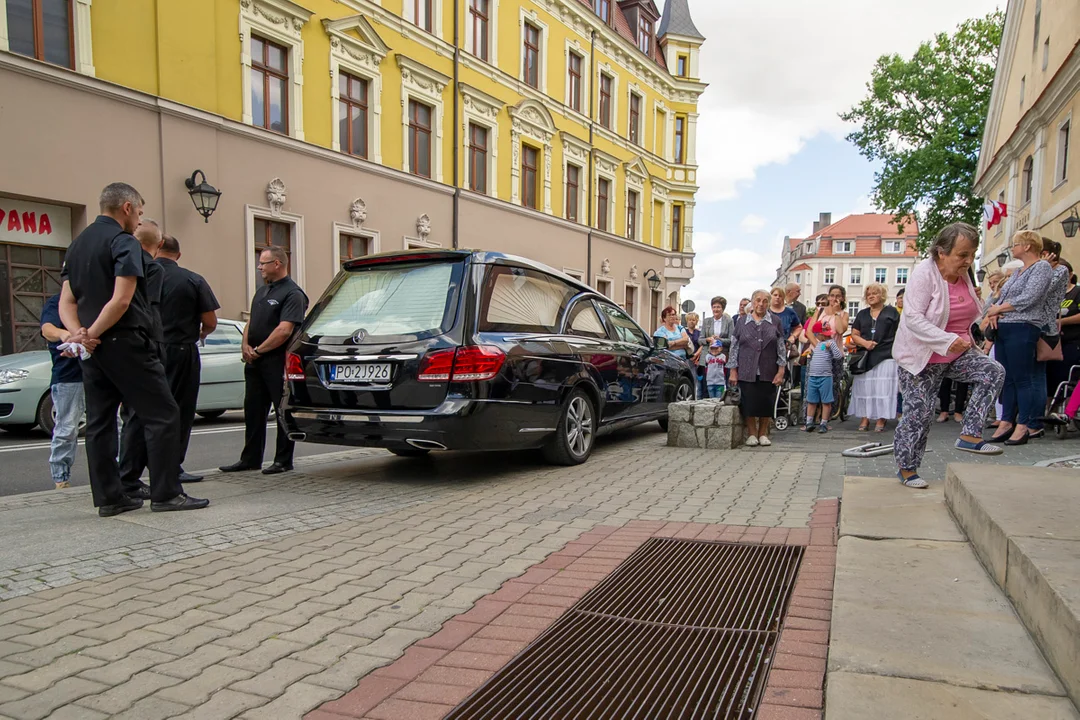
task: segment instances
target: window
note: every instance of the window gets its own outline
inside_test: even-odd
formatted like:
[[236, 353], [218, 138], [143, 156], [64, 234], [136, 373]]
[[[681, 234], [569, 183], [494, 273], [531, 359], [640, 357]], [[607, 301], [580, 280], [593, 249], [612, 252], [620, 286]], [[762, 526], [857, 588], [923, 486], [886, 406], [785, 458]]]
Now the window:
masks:
[[571, 108], [576, 111], [581, 112], [583, 91], [582, 88], [582, 73], [583, 57], [571, 51], [568, 57], [568, 101]]
[[540, 70], [540, 30], [528, 22], [524, 24], [524, 40], [523, 79], [529, 85], [535, 88], [539, 88]]
[[[629, 315], [613, 305], [605, 303], [600, 303], [601, 312], [607, 317], [612, 332], [611, 337], [616, 340], [644, 346], [649, 346], [648, 339]], [[636, 288], [627, 287], [627, 296], [630, 297], [632, 291], [636, 291]]]
[[887, 268], [882, 268], [878, 267], [880, 268], [875, 268], [874, 275], [874, 282], [878, 284], [883, 284], [887, 282]]
[[605, 127], [610, 129], [612, 124], [611, 98], [612, 94], [613, 79], [609, 76], [601, 73], [600, 81], [599, 121]]
[[1026, 204], [1031, 201], [1033, 192], [1033, 158], [1029, 155], [1024, 162], [1022, 173], [1022, 203]]
[[852, 317], [858, 313], [860, 309], [860, 302], [856, 300], [852, 300], [848, 302], [848, 314]]
[[487, 193], [488, 143], [488, 129], [473, 123], [469, 123], [469, 166], [470, 170], [469, 181], [470, 190], [481, 193]]
[[1046, 71], [1048, 67], [1050, 50], [1050, 40], [1051, 39], [1047, 38], [1043, 45], [1042, 68], [1043, 71]]
[[7, 0], [7, 17], [8, 47], [10, 51], [42, 61], [74, 69], [74, 36], [71, 0]]
[[1020, 83], [1020, 89], [1019, 96], [1020, 106], [1023, 107], [1024, 103], [1024, 97], [1026, 90], [1026, 76], [1022, 76]]
[[339, 260], [342, 264], [347, 261], [371, 254], [371, 238], [363, 236], [344, 234], [339, 235]]
[[566, 193], [566, 219], [573, 221], [579, 221], [579, 215], [580, 175], [581, 171], [579, 167], [572, 165], [568, 165], [567, 170]]
[[489, 21], [489, 0], [470, 0], [469, 10], [472, 36], [472, 51], [475, 56], [485, 61], [489, 59], [488, 49], [489, 45], [489, 35], [488, 31]]
[[685, 163], [686, 157], [686, 149], [685, 145], [686, 137], [686, 128], [687, 118], [678, 114], [675, 119], [674, 154], [673, 162], [681, 164]]
[[521, 179], [521, 190], [522, 206], [538, 209], [537, 200], [537, 186], [538, 150], [528, 145], [523, 144], [521, 159], [522, 166]]
[[650, 291], [651, 300], [650, 303], [650, 316], [649, 321], [651, 325], [659, 326], [661, 324], [660, 317], [660, 311], [663, 294], [659, 291]]
[[907, 268], [897, 268], [896, 273], [896, 284], [901, 285], [906, 285], [908, 281], [909, 269]]
[[594, 305], [591, 301], [577, 303], [571, 312], [567, 328], [568, 332], [573, 335], [600, 338], [606, 337], [606, 331]]
[[856, 267], [850, 269], [849, 284], [854, 285], [862, 285], [862, 276], [861, 272], [862, 268]]
[[853, 241], [834, 241], [834, 254], [849, 254], [853, 253]]
[[631, 143], [641, 145], [641, 97], [631, 91], [629, 98], [629, 120], [628, 137]]
[[899, 240], [886, 240], [884, 243], [884, 252], [888, 254], [899, 254], [903, 252], [903, 247], [902, 249], [903, 242]]
[[368, 157], [368, 101], [369, 85], [367, 80], [361, 79], [344, 72], [339, 72], [339, 119], [341, 148], [343, 152], [364, 158]]
[[284, 248], [289, 258], [290, 271], [291, 270], [292, 248], [292, 224], [259, 218], [255, 218], [254, 223], [254, 246], [256, 267], [262, 251], [270, 247], [276, 246]]
[[633, 286], [625, 286], [624, 291], [624, 301], [623, 308], [628, 315], [632, 318], [635, 317], [637, 288]]
[[1034, 23], [1033, 46], [1033, 53], [1038, 49], [1039, 39], [1041, 28], [1041, 12], [1042, 0], [1036, 0], [1035, 4]]
[[802, 274], [800, 273], [795, 273], [795, 283], [801, 285], [802, 283]]
[[685, 55], [677, 55], [677, 76], [680, 77], [685, 78], [689, 76], [689, 57]]
[[430, 178], [432, 161], [431, 152], [431, 146], [432, 108], [414, 100], [409, 100], [409, 128], [408, 133], [410, 168], [412, 174]]
[[604, 177], [598, 180], [597, 223], [597, 228], [602, 231], [608, 231], [609, 227], [609, 219], [610, 181]]
[[823, 282], [828, 285], [835, 284], [835, 268], [825, 268]]
[[595, 10], [597, 14], [603, 22], [610, 24], [612, 19], [611, 6], [611, 0], [595, 0]]
[[489, 267], [481, 292], [481, 306], [478, 332], [557, 332], [566, 303], [579, 292], [576, 288], [561, 280], [537, 271], [509, 266], [494, 265]]
[[627, 208], [626, 235], [628, 239], [637, 240], [638, 211], [639, 197], [637, 191], [628, 191], [627, 196]]
[[804, 252], [807, 254], [812, 254], [813, 252], [813, 243], [806, 243], [804, 248]]
[[206, 336], [204, 344], [199, 349], [200, 354], [230, 353], [239, 351], [243, 346], [243, 334], [236, 326], [226, 323], [219, 323], [214, 331]]
[[638, 20], [637, 41], [638, 48], [647, 55], [651, 55], [652, 24], [642, 13]]
[[1057, 153], [1055, 177], [1055, 185], [1059, 183], [1064, 182], [1067, 178], [1069, 155], [1069, 149], [1071, 120], [1065, 122], [1059, 127], [1057, 143]]
[[405, 0], [406, 3], [411, 3], [413, 12], [412, 16], [416, 25], [428, 32], [432, 32], [432, 4], [433, 0]]
[[252, 120], [255, 125], [284, 134], [288, 134], [288, 87], [289, 83], [288, 64], [289, 49], [254, 35], [251, 38], [251, 58]]
[[672, 213], [670, 246], [672, 251], [681, 252], [682, 248], [683, 230], [683, 205], [677, 203], [672, 205]]

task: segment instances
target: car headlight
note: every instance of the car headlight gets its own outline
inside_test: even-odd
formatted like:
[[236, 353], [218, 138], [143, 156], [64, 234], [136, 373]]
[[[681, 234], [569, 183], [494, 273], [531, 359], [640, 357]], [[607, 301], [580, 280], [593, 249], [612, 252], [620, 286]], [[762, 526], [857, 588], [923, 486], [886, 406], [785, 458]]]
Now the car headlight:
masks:
[[0, 385], [9, 384], [24, 379], [30, 375], [30, 371], [23, 369], [0, 369]]

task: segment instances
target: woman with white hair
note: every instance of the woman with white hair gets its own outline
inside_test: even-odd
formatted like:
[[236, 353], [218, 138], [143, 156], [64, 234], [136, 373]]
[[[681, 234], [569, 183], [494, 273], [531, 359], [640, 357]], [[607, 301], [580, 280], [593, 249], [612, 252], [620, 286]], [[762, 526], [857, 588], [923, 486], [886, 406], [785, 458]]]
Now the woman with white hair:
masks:
[[898, 366], [892, 355], [893, 344], [900, 321], [900, 313], [891, 306], [886, 305], [887, 289], [883, 284], [874, 283], [865, 287], [864, 296], [867, 306], [858, 313], [851, 327], [851, 337], [858, 350], [858, 355], [865, 355], [865, 359], [857, 362], [863, 366], [854, 378], [848, 415], [861, 418], [859, 431], [867, 431], [871, 420], [876, 420], [874, 431], [883, 433], [888, 419], [895, 416], [896, 397], [899, 391]]
[[740, 408], [747, 428], [746, 446], [771, 446], [767, 431], [774, 413], [778, 389], [783, 382], [787, 358], [782, 327], [769, 311], [770, 295], [764, 289], [753, 292], [747, 314], [738, 316], [733, 330], [731, 351], [728, 360], [729, 386], [738, 386], [741, 398]]

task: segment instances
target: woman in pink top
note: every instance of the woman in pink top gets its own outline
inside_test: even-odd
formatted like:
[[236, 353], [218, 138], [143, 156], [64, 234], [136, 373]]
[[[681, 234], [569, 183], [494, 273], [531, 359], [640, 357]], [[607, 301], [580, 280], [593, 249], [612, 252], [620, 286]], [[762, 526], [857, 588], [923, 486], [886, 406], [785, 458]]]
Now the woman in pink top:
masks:
[[969, 270], [979, 243], [978, 230], [964, 223], [955, 223], [943, 229], [932, 243], [928, 258], [916, 267], [907, 284], [904, 309], [894, 343], [893, 356], [899, 365], [899, 380], [905, 411], [895, 433], [894, 443], [900, 483], [921, 489], [927, 485], [918, 475], [933, 417], [940, 384], [944, 377], [971, 384], [971, 393], [963, 419], [962, 434], [955, 444], [958, 449], [979, 454], [1001, 454], [1002, 448], [982, 441], [982, 430], [991, 404], [1002, 388], [1005, 373], [1002, 366], [973, 347], [969, 329], [980, 313], [981, 303], [969, 278]]

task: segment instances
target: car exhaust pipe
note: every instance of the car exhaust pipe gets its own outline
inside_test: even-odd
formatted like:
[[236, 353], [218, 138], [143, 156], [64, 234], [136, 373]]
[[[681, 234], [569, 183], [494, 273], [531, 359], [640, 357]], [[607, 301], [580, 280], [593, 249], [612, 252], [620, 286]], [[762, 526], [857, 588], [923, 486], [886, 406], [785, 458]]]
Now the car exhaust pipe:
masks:
[[424, 439], [407, 439], [406, 443], [415, 448], [425, 450], [447, 450], [446, 446], [438, 442]]
[[302, 432], [288, 432], [287, 436], [289, 440], [302, 442], [306, 440], [306, 433]]

